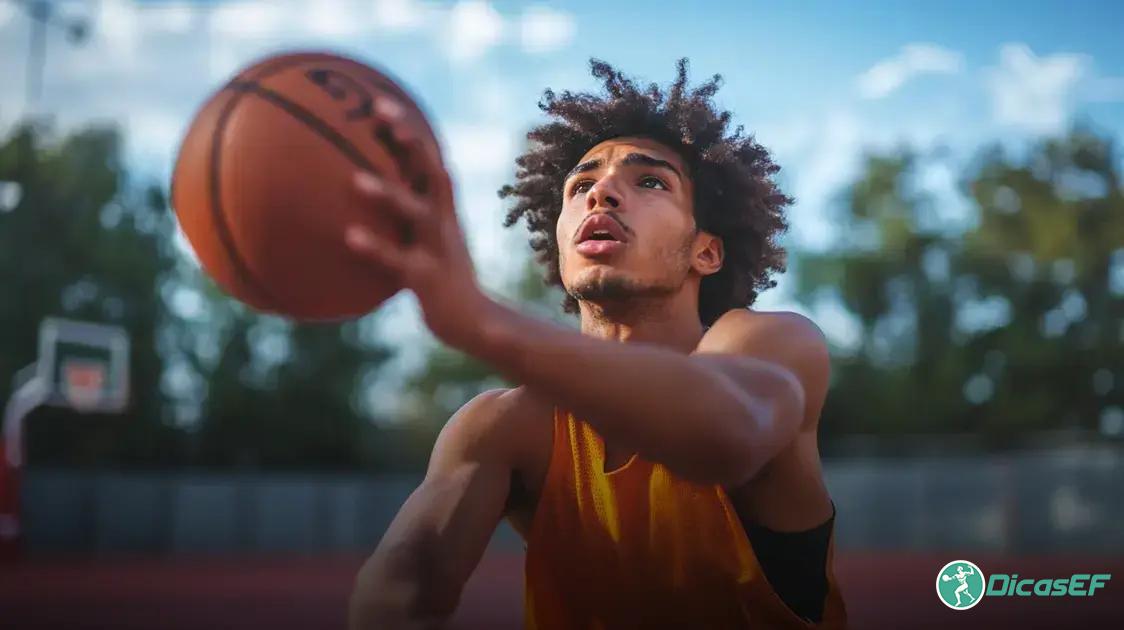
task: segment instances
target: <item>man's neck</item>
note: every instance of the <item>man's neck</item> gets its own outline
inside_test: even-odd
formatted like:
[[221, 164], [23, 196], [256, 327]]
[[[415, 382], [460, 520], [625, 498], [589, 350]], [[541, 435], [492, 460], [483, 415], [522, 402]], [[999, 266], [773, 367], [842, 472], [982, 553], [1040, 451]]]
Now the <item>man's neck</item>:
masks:
[[696, 348], [704, 333], [704, 328], [699, 318], [696, 301], [679, 305], [673, 300], [646, 301], [642, 304], [634, 301], [626, 306], [580, 302], [582, 334], [608, 340], [650, 343], [664, 346], [691, 354]]

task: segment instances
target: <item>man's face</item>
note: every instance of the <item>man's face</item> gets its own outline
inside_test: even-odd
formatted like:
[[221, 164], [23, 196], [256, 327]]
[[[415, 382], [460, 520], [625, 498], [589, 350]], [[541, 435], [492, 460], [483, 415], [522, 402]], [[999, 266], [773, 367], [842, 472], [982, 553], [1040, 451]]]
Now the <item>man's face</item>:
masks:
[[680, 289], [692, 270], [705, 274], [718, 270], [709, 268], [714, 256], [721, 257], [721, 242], [704, 232], [697, 232], [693, 211], [693, 188], [683, 161], [674, 151], [655, 141], [643, 138], [615, 138], [595, 146], [580, 159], [564, 182], [563, 207], [556, 227], [562, 280], [568, 292], [580, 300], [598, 301], [634, 297], [669, 295]]

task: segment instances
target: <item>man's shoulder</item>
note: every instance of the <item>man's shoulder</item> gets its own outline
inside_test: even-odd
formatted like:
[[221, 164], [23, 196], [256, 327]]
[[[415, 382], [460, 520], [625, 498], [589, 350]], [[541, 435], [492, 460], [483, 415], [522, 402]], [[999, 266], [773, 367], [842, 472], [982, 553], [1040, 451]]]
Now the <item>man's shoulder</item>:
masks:
[[699, 352], [742, 355], [767, 362], [781, 368], [799, 382], [804, 394], [806, 409], [804, 427], [806, 431], [815, 431], [830, 382], [831, 364], [829, 349], [823, 333], [810, 319], [797, 313], [784, 311], [751, 311], [747, 309], [734, 309], [723, 314], [707, 332], [699, 346]]
[[706, 351], [757, 354], [783, 350], [786, 355], [795, 351], [804, 354], [811, 354], [827, 358], [827, 340], [820, 328], [809, 318], [799, 313], [788, 311], [757, 311], [743, 308], [729, 310], [718, 318], [708, 330], [700, 344], [700, 350]]
[[517, 387], [489, 389], [478, 394], [463, 405], [454, 417], [463, 417], [467, 421], [476, 424], [503, 424], [532, 411], [545, 409], [549, 405], [523, 385]]
[[508, 388], [493, 388], [480, 393], [463, 405], [452, 417], [444, 430], [455, 432], [458, 440], [488, 442], [491, 450], [500, 449], [509, 453], [517, 465], [526, 460], [526, 450], [545, 434], [549, 436], [552, 426], [549, 421], [553, 410], [553, 406], [523, 386]]
[[708, 332], [716, 332], [734, 335], [741, 337], [749, 336], [759, 338], [780, 334], [790, 337], [795, 336], [823, 341], [824, 336], [819, 327], [809, 318], [799, 313], [788, 311], [761, 311], [744, 308], [736, 308], [726, 312], [715, 321]]
[[723, 314], [710, 329], [722, 335], [727, 352], [743, 354], [767, 360], [788, 370], [800, 381], [805, 393], [806, 412], [800, 435], [769, 461], [757, 476], [738, 488], [731, 488], [732, 499], [740, 512], [749, 515], [751, 521], [779, 531], [795, 531], [808, 529], [822, 523], [831, 513], [832, 505], [822, 479], [817, 440], [820, 411], [825, 400], [830, 378], [830, 361], [826, 339], [818, 326], [810, 319], [796, 312], [735, 309]]

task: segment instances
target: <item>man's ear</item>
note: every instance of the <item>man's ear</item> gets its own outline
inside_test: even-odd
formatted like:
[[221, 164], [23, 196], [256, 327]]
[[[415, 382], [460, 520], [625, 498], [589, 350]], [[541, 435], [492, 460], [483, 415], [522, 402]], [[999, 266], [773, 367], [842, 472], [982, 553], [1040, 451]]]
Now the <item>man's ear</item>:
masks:
[[700, 230], [695, 238], [694, 253], [692, 260], [692, 266], [701, 276], [707, 276], [717, 272], [722, 268], [724, 257], [724, 251], [722, 239]]

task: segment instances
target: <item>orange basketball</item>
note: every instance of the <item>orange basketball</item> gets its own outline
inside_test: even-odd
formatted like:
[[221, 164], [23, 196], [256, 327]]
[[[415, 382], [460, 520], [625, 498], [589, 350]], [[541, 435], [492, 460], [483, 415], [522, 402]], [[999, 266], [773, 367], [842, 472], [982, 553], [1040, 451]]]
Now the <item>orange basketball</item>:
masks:
[[343, 242], [346, 225], [360, 221], [382, 235], [405, 236], [397, 219], [359, 200], [353, 192], [353, 175], [364, 168], [424, 195], [435, 178], [420, 146], [404, 141], [375, 108], [380, 99], [393, 99], [408, 110], [396, 125], [410, 125], [409, 134], [436, 147], [435, 135], [414, 100], [388, 76], [354, 60], [326, 53], [296, 53], [270, 57], [241, 71], [205, 103], [189, 127], [174, 168], [171, 198], [178, 220], [206, 272], [229, 294], [257, 309], [303, 320], [337, 320], [366, 314], [401, 289], [393, 281], [350, 253]]

